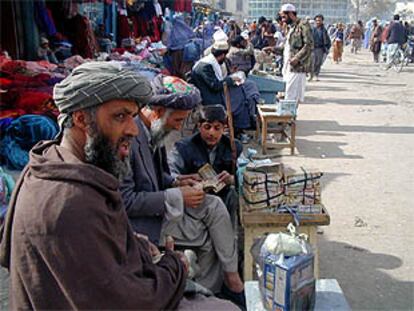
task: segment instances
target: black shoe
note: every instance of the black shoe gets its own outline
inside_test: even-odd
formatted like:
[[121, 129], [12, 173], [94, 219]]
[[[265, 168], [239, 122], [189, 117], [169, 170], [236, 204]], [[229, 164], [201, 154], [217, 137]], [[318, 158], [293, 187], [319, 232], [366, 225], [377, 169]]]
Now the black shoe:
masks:
[[223, 283], [220, 294], [217, 295], [218, 298], [229, 300], [239, 307], [242, 311], [246, 311], [246, 304], [245, 291], [239, 292], [241, 293], [236, 293], [232, 291]]

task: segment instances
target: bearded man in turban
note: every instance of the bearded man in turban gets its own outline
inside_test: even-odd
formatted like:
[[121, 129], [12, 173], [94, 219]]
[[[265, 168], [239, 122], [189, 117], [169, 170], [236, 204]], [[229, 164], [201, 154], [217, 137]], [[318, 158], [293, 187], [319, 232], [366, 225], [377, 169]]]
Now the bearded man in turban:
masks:
[[64, 80], [54, 87], [54, 100], [61, 114], [59, 118], [61, 133], [57, 140], [40, 142], [31, 150], [29, 163], [23, 171], [14, 191], [5, 223], [0, 235], [0, 264], [10, 270], [10, 310], [75, 310], [132, 309], [159, 310], [180, 308], [182, 304], [188, 264], [183, 256], [168, 249], [155, 265], [152, 255], [159, 255], [158, 250], [147, 241], [136, 236], [129, 224], [118, 188], [119, 182], [129, 171], [129, 151], [132, 138], [139, 133], [133, 118], [138, 113], [138, 104], [146, 104], [152, 96], [152, 87], [146, 79], [113, 63], [91, 63], [80, 65]]

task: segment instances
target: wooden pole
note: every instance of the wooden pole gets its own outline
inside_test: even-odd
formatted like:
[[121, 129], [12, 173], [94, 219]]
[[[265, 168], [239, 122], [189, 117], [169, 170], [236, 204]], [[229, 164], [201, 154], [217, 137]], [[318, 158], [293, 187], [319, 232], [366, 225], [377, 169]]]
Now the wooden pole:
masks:
[[233, 124], [233, 120], [231, 107], [231, 103], [230, 96], [227, 84], [225, 81], [223, 84], [225, 99], [228, 122], [229, 132], [231, 145], [232, 155], [232, 170], [231, 174], [235, 175], [236, 171], [237, 151], [235, 143], [235, 137]]

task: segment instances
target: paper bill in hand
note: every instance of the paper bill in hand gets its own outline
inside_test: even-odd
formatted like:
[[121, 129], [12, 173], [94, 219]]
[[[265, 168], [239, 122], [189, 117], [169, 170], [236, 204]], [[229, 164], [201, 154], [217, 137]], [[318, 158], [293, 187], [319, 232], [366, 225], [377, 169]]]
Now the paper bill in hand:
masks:
[[211, 189], [214, 193], [218, 193], [227, 185], [223, 182], [219, 182], [218, 180], [218, 176], [214, 169], [213, 168], [209, 163], [207, 163], [199, 169], [198, 173], [201, 177], [203, 180], [203, 190], [207, 191], [211, 191]]

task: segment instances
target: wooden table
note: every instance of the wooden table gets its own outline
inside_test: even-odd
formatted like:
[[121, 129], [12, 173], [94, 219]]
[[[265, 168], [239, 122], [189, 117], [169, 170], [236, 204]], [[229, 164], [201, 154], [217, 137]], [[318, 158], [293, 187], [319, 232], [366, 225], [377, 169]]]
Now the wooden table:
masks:
[[[295, 151], [296, 141], [296, 123], [295, 116], [291, 115], [285, 116], [279, 116], [276, 110], [275, 105], [258, 105], [257, 123], [256, 132], [256, 139], [259, 139], [259, 132], [261, 132], [260, 138], [260, 142], [262, 146], [262, 153], [266, 154], [268, 147], [281, 148], [291, 148], [291, 154], [293, 155]], [[288, 142], [278, 142], [272, 143], [268, 142], [268, 133], [276, 133], [282, 135], [282, 139], [286, 139]], [[268, 124], [273, 123], [280, 128], [272, 129]], [[290, 136], [287, 129], [290, 128]]]
[[[243, 209], [244, 203], [244, 199], [240, 198], [240, 219], [244, 229], [244, 279], [245, 281], [253, 279], [253, 259], [250, 252], [251, 247], [255, 239], [266, 233], [275, 233], [285, 231], [288, 224], [294, 222], [293, 216], [289, 214], [280, 214], [263, 211], [254, 211], [248, 212]], [[319, 266], [317, 240], [317, 227], [320, 226], [329, 225], [330, 221], [330, 217], [324, 206], [322, 214], [300, 214], [300, 225], [297, 232], [307, 234], [315, 255], [315, 278], [319, 278]]]

